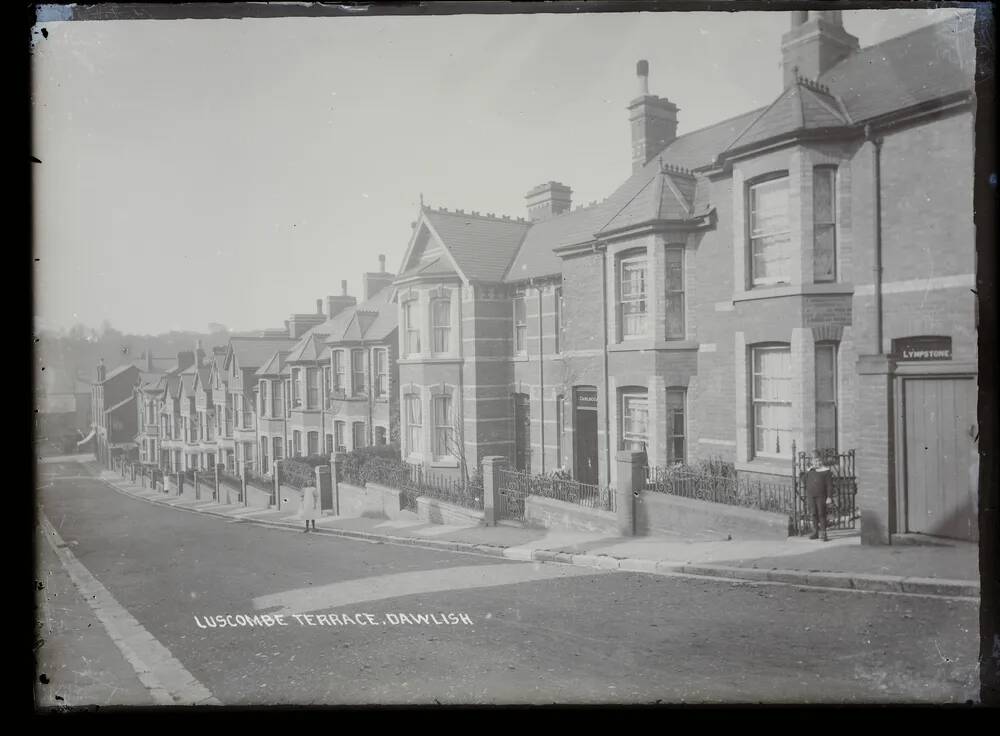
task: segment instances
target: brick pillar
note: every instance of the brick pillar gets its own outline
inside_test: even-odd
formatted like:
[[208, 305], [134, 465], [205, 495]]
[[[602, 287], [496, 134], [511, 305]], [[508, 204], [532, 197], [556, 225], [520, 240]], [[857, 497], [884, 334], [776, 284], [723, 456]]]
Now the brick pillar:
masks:
[[314, 468], [316, 491], [318, 498], [316, 502], [320, 512], [332, 510], [332, 484], [330, 478], [330, 467], [321, 465]]
[[241, 485], [241, 501], [244, 506], [248, 506], [247, 493], [247, 482], [245, 473], [245, 469], [240, 477]]
[[[215, 478], [216, 500], [221, 501], [221, 496], [220, 489], [221, 491], [220, 478], [220, 464], [216, 464], [215, 469]], [[228, 483], [226, 486], [226, 502], [228, 505], [230, 498], [229, 500], [230, 489]]]
[[193, 471], [194, 483], [195, 499], [200, 501], [200, 494], [199, 473], [197, 465]]
[[340, 516], [339, 503], [339, 488], [336, 452], [331, 453], [330, 468], [330, 478], [332, 498], [332, 514]]
[[506, 464], [506, 458], [502, 456], [485, 456], [482, 462], [482, 469], [484, 496], [483, 498], [484, 522], [487, 526], [496, 526], [501, 501], [500, 496], [500, 484], [499, 469]]
[[892, 378], [895, 363], [886, 355], [859, 356], [857, 365], [858, 381], [858, 443], [856, 453], [856, 470], [858, 489], [857, 501], [861, 515], [861, 530], [862, 544], [878, 545], [891, 543], [891, 534], [898, 530], [895, 515], [895, 467], [893, 427], [893, 401]]
[[176, 474], [177, 495], [180, 496], [183, 494], [184, 478], [183, 473], [179, 470]]
[[627, 451], [619, 451], [616, 455], [616, 463], [617, 467], [615, 487], [616, 497], [616, 511], [618, 523], [619, 535], [626, 537], [635, 536], [635, 496], [643, 487], [645, 476], [644, 457], [642, 453]]

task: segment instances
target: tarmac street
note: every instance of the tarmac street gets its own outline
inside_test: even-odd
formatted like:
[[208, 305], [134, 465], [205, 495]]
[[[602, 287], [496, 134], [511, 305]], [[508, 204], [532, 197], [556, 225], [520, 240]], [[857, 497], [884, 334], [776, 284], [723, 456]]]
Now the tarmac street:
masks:
[[777, 703], [964, 702], [978, 699], [978, 604], [972, 600], [855, 592], [581, 567], [554, 562], [520, 561], [414, 545], [387, 544], [262, 525], [250, 517], [210, 516], [141, 500], [116, 491], [89, 465], [70, 460], [39, 465], [38, 666], [37, 701], [40, 707], [158, 703], [245, 705], [276, 704], [424, 704], [756, 702]]

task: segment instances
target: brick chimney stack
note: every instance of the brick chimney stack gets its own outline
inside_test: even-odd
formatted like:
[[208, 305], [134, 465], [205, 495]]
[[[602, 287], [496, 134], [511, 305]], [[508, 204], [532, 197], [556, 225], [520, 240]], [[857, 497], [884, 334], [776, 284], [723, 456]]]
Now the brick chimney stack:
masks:
[[783, 84], [786, 88], [795, 82], [796, 75], [815, 80], [846, 57], [858, 51], [860, 47], [858, 38], [846, 32], [842, 20], [842, 11], [838, 10], [810, 11], [792, 11], [791, 30], [781, 38]]
[[678, 107], [667, 99], [649, 94], [649, 65], [647, 60], [639, 60], [637, 66], [638, 96], [628, 105], [632, 138], [632, 168], [634, 174], [663, 151], [676, 137]]
[[326, 315], [327, 319], [331, 319], [345, 309], [355, 305], [357, 301], [356, 297], [348, 295], [347, 290], [347, 280], [342, 280], [341, 284], [342, 290], [342, 294], [338, 296], [326, 296], [327, 307], [327, 311]]
[[395, 279], [395, 274], [386, 273], [385, 268], [385, 255], [379, 255], [380, 268], [380, 272], [370, 272], [364, 274], [364, 284], [363, 299], [367, 300], [385, 288], [391, 285]]
[[103, 358], [100, 358], [97, 366], [96, 373], [96, 377], [98, 384], [104, 381], [106, 377], [106, 367]]
[[550, 181], [535, 187], [528, 192], [525, 197], [530, 220], [534, 222], [541, 221], [570, 210], [572, 203], [572, 190], [567, 186], [559, 182]]

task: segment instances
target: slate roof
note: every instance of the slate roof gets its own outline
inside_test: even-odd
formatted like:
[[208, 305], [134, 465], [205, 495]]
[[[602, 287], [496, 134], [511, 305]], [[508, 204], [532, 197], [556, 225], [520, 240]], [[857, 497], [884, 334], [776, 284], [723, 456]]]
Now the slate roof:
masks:
[[391, 286], [382, 289], [366, 301], [350, 309], [350, 319], [340, 333], [331, 333], [326, 341], [326, 345], [335, 345], [342, 342], [358, 342], [362, 341], [375, 342], [385, 340], [397, 328], [398, 318], [397, 310], [392, 298], [394, 290]]
[[311, 332], [307, 335], [304, 335], [290, 352], [285, 360], [289, 363], [298, 362], [314, 362], [318, 360], [324, 346], [324, 341], [328, 335], [318, 332]]
[[229, 343], [236, 357], [241, 368], [258, 368], [266, 362], [277, 350], [288, 350], [296, 343], [296, 339], [288, 338], [232, 337]]
[[259, 376], [267, 376], [280, 375], [286, 358], [290, 351], [286, 350], [279, 350], [272, 354], [270, 358], [264, 362], [254, 375]]
[[131, 363], [125, 363], [106, 373], [105, 378], [105, 382], [132, 369], [138, 370], [136, 365]]
[[843, 127], [851, 122], [840, 102], [830, 93], [829, 89], [800, 77], [796, 82], [788, 86], [771, 105], [764, 109], [724, 150], [729, 151], [749, 147], [770, 139], [801, 131]]
[[129, 403], [134, 401], [135, 399], [134, 395], [129, 395], [129, 396], [116, 404], [109, 408], [104, 410], [104, 414], [109, 414], [114, 412], [122, 408]]
[[522, 243], [531, 224], [517, 220], [425, 208], [423, 216], [437, 234], [466, 278], [473, 281], [500, 281], [503, 277]]

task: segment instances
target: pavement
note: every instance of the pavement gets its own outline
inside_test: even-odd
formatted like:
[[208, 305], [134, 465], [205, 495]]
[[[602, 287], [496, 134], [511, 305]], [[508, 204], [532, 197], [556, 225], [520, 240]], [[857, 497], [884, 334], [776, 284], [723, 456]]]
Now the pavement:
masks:
[[[843, 590], [966, 598], [980, 597], [977, 544], [935, 540], [933, 545], [863, 546], [857, 531], [832, 532], [828, 543], [799, 536], [778, 541], [721, 539], [705, 533], [697, 538], [657, 536], [622, 538], [593, 533], [539, 529], [504, 523], [493, 527], [432, 524], [404, 511], [401, 519], [324, 516], [316, 522], [316, 533], [372, 541], [482, 554], [514, 560], [564, 564], [601, 569], [693, 576]], [[100, 477], [122, 492], [149, 502], [244, 522], [283, 527], [302, 527], [295, 513], [273, 509], [258, 509], [178, 498], [123, 480], [118, 472], [100, 471]]]
[[[147, 489], [116, 490], [92, 470], [75, 461], [42, 465], [37, 488], [38, 532], [44, 539], [38, 577], [47, 608], [40, 622], [39, 705], [112, 708], [145, 701], [212, 708], [221, 705], [494, 705], [704, 703], [967, 703], [979, 697], [979, 599], [875, 593], [664, 572], [654, 574], [493, 556], [459, 541], [477, 531], [382, 520], [321, 519], [328, 532], [304, 534], [287, 512], [263, 511], [264, 522], [241, 518], [230, 509], [172, 507], [143, 497]], [[544, 531], [502, 527], [481, 530], [491, 543], [522, 547], [546, 536]], [[549, 537], [549, 547], [581, 542]]]

